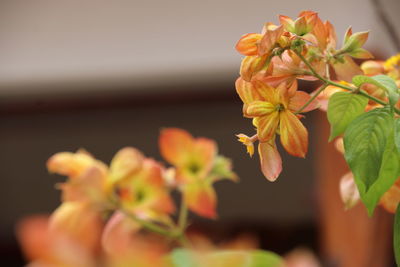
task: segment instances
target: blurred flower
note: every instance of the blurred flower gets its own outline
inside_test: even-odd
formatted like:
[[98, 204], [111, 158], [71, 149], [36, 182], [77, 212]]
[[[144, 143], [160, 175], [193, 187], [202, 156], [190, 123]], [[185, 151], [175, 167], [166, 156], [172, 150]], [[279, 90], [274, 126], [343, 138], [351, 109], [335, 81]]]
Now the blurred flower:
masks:
[[[68, 231], [63, 231], [63, 229], [55, 229], [49, 228], [49, 221], [47, 216], [33, 216], [22, 220], [17, 226], [16, 230], [18, 239], [24, 253], [29, 262], [28, 266], [33, 267], [47, 267], [51, 266], [68, 267], [93, 267], [98, 266], [97, 258], [99, 251], [88, 245], [88, 241], [84, 239], [92, 235], [98, 235], [99, 224], [97, 220], [93, 221], [90, 214], [89, 219], [85, 218], [86, 214], [77, 221], [76, 218], [71, 218], [69, 223], [70, 229], [65, 229]], [[76, 230], [78, 227], [84, 235], [80, 237], [77, 235], [71, 236], [69, 231], [73, 228]]]
[[214, 141], [206, 138], [194, 138], [188, 132], [181, 129], [173, 128], [162, 129], [159, 140], [160, 150], [163, 157], [176, 168], [176, 176], [178, 187], [182, 191], [184, 200], [190, 210], [204, 217], [211, 218], [216, 218], [216, 203], [217, 201], [216, 194], [212, 186], [213, 182], [225, 178], [233, 180], [237, 179], [236, 175], [231, 171], [231, 165], [229, 161], [217, 155], [217, 146]]

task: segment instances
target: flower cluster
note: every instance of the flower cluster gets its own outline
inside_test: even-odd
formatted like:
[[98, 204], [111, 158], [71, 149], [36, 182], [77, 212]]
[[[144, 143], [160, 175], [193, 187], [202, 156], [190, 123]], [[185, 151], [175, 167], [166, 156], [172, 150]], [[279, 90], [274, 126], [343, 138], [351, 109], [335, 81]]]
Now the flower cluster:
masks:
[[317, 80], [321, 77], [330, 77], [330, 68], [334, 70], [339, 80], [350, 81], [353, 76], [361, 73], [361, 69], [351, 58], [369, 58], [373, 56], [362, 47], [368, 36], [368, 32], [352, 33], [351, 27], [347, 30], [342, 48], [336, 49], [337, 38], [334, 28], [329, 21], [323, 22], [315, 11], [302, 11], [295, 20], [283, 15], [279, 16], [280, 24], [266, 23], [261, 34], [253, 33], [242, 36], [236, 45], [236, 49], [244, 56], [240, 69], [240, 76], [236, 82], [236, 89], [243, 103], [243, 116], [253, 119], [253, 123], [258, 133], [250, 138], [243, 134], [238, 135], [240, 141], [245, 144], [250, 155], [254, 154], [254, 141], [259, 140], [258, 149], [263, 173], [268, 180], [273, 181], [278, 177], [282, 169], [281, 159], [275, 143], [276, 136], [280, 135], [281, 144], [289, 154], [299, 157], [305, 157], [308, 145], [308, 132], [300, 120], [304, 116], [300, 113], [311, 111], [319, 106], [318, 101], [305, 92], [298, 90], [297, 79]]
[[[161, 266], [162, 255], [172, 246], [168, 239], [183, 243], [187, 242], [185, 235], [187, 224], [187, 208], [197, 214], [207, 218], [215, 218], [217, 214], [216, 209], [217, 197], [212, 184], [221, 179], [237, 180], [237, 176], [231, 171], [231, 162], [218, 154], [216, 142], [206, 138], [194, 138], [186, 131], [174, 128], [163, 129], [159, 139], [161, 154], [173, 167], [166, 169], [161, 163], [146, 157], [137, 149], [130, 147], [124, 148], [117, 152], [109, 166], [93, 157], [86, 151], [80, 150], [76, 153], [66, 152], [57, 153], [48, 160], [47, 167], [50, 172], [67, 176], [67, 180], [57, 186], [62, 192], [62, 203], [49, 218], [33, 218], [20, 225], [18, 233], [27, 256], [33, 261], [32, 266], [98, 266], [100, 261], [105, 261], [108, 266]], [[176, 209], [170, 193], [176, 189], [182, 193], [182, 205], [178, 223], [173, 222]], [[141, 230], [148, 230], [166, 237], [167, 239], [145, 233]]]

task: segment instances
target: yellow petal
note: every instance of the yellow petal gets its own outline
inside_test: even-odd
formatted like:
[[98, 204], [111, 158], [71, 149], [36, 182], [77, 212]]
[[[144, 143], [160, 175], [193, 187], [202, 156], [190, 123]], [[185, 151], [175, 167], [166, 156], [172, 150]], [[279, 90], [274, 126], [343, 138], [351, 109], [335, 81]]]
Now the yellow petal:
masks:
[[275, 135], [279, 122], [279, 112], [275, 111], [268, 115], [262, 117], [258, 117], [256, 118], [257, 130], [258, 137], [261, 142], [265, 142], [269, 140]]
[[235, 135], [239, 138], [238, 141], [242, 143], [246, 146], [247, 150], [247, 153], [252, 157], [254, 153], [254, 145], [252, 140], [251, 139], [251, 138], [244, 134], [237, 134], [239, 135]]
[[140, 170], [142, 166], [143, 160], [143, 154], [138, 150], [134, 148], [130, 147], [126, 147], [117, 152], [117, 153], [114, 157], [111, 162], [110, 169], [110, 178], [112, 182], [116, 182]]
[[262, 101], [254, 101], [249, 104], [247, 108], [247, 114], [251, 117], [256, 117], [270, 114], [271, 113], [275, 110], [275, 106], [272, 104], [268, 102]]
[[253, 76], [257, 74], [266, 64], [267, 63], [268, 55], [264, 55], [266, 56], [247, 56], [242, 60], [240, 70], [240, 74], [242, 78], [246, 81], [250, 82]]
[[308, 147], [308, 133], [306, 129], [300, 121], [292, 112], [288, 110], [283, 110], [285, 111], [280, 112], [280, 136], [281, 142], [284, 147], [288, 153], [294, 156], [301, 157], [305, 157]]

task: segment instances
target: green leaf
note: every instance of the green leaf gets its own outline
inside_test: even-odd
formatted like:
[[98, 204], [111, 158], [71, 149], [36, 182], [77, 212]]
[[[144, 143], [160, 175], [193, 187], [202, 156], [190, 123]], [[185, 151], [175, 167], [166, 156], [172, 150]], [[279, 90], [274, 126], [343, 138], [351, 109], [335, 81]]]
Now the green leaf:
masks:
[[329, 142], [330, 141], [345, 131], [350, 122], [363, 113], [368, 102], [367, 98], [363, 96], [346, 92], [338, 92], [333, 95], [330, 99], [328, 105], [327, 116], [331, 126], [331, 133], [329, 138]]
[[399, 162], [400, 158], [394, 140], [394, 120], [390, 112], [387, 108], [380, 108], [368, 112], [358, 117], [350, 124], [345, 132], [344, 138], [345, 158], [353, 173], [362, 200], [367, 208], [370, 215], [372, 215], [374, 209], [381, 197], [393, 184], [399, 175]]
[[280, 256], [272, 252], [259, 250], [223, 250], [215, 252], [203, 253], [186, 249], [176, 249], [171, 253], [170, 258], [171, 266], [178, 267], [195, 267], [218, 266], [224, 267], [227, 266], [254, 267], [282, 267], [283, 261]]
[[380, 75], [372, 76], [372, 77], [360, 75], [355, 75], [352, 80], [353, 84], [359, 87], [363, 84], [365, 83], [369, 83], [374, 85], [386, 91], [388, 95], [390, 104], [393, 107], [397, 102], [399, 98], [399, 91], [396, 84], [394, 80], [388, 76], [384, 75]]
[[396, 260], [397, 266], [400, 266], [400, 205], [398, 205], [396, 211], [394, 222], [393, 241], [393, 245], [395, 258]]

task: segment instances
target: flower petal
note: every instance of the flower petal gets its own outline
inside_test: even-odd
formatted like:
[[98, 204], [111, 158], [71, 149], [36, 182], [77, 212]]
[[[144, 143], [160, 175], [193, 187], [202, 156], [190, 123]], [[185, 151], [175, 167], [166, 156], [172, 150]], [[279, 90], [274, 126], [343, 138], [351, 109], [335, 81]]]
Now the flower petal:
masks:
[[343, 63], [339, 62], [335, 62], [332, 66], [335, 71], [336, 74], [338, 79], [341, 80], [348, 82], [351, 82], [353, 77], [356, 75], [362, 75], [362, 71], [360, 67], [348, 56], [344, 56], [344, 61]]
[[[289, 103], [289, 107], [288, 107], [291, 111], [295, 112], [297, 111], [305, 105], [311, 98], [312, 97], [308, 94], [302, 91], [296, 91], [296, 92], [292, 98], [290, 98]], [[302, 112], [308, 112], [315, 109], [319, 107], [319, 105], [318, 100], [314, 99], [307, 107], [302, 110]]]
[[282, 161], [279, 153], [276, 147], [274, 139], [272, 142], [267, 142], [261, 143], [260, 141], [258, 148], [259, 155], [260, 157], [261, 169], [264, 175], [268, 180], [272, 182], [275, 181], [280, 174], [282, 170]]
[[380, 201], [380, 204], [389, 212], [394, 214], [398, 205], [400, 202], [400, 180], [398, 179], [392, 186], [382, 197]]
[[280, 136], [281, 142], [284, 147], [288, 153], [294, 156], [301, 157], [305, 157], [308, 147], [308, 133], [306, 129], [300, 121], [292, 112], [288, 110], [283, 110], [285, 111], [280, 112]]
[[240, 53], [247, 56], [253, 56], [258, 54], [258, 43], [261, 39], [263, 35], [255, 33], [251, 33], [242, 36], [236, 45], [236, 50]]
[[95, 159], [88, 154], [80, 151], [76, 152], [78, 153], [64, 152], [57, 153], [51, 157], [47, 162], [47, 167], [50, 172], [71, 177], [71, 178], [79, 176], [83, 172], [89, 167], [95, 163]]
[[260, 100], [262, 100], [268, 102], [274, 103], [275, 95], [275, 88], [272, 87], [268, 84], [262, 81], [258, 80], [253, 80], [251, 83], [252, 86], [254, 91], [256, 91], [260, 97], [259, 101]]
[[247, 110], [247, 114], [251, 117], [256, 117], [270, 114], [271, 113], [275, 110], [275, 106], [272, 104], [268, 102], [262, 101], [255, 101], [248, 105]]
[[188, 206], [190, 210], [196, 213], [201, 216], [213, 219], [217, 217], [216, 211], [216, 207], [217, 197], [215, 192], [213, 188], [210, 184], [205, 181], [197, 181], [199, 182], [194, 182], [187, 185], [183, 187], [183, 194], [184, 200]]
[[258, 51], [260, 56], [263, 56], [269, 54], [271, 50], [275, 47], [275, 45], [280, 37], [281, 37], [284, 31], [284, 27], [282, 25], [278, 26], [273, 25], [269, 24], [266, 28], [267, 28], [265, 33], [260, 42]]
[[185, 164], [191, 156], [193, 152], [194, 148], [194, 140], [192, 136], [186, 131], [181, 129], [175, 128], [166, 128], [161, 131], [159, 139], [159, 145], [161, 154], [164, 158], [167, 161], [171, 164], [177, 166], [181, 166]]
[[112, 160], [110, 166], [110, 179], [112, 183], [116, 182], [140, 170], [142, 166], [143, 160], [143, 154], [138, 150], [129, 146], [118, 151]]
[[266, 64], [268, 59], [268, 55], [263, 55], [265, 56], [247, 56], [242, 60], [240, 68], [240, 74], [242, 78], [246, 81], [250, 82], [253, 76], [257, 74]]
[[195, 151], [193, 156], [196, 158], [196, 162], [201, 166], [202, 173], [203, 171], [205, 176], [211, 169], [213, 165], [215, 158], [217, 154], [218, 150], [216, 142], [212, 140], [207, 138], [200, 137], [196, 139], [195, 140]]
[[279, 122], [279, 112], [275, 111], [268, 115], [260, 117], [258, 117], [255, 119], [257, 127], [257, 131], [258, 137], [261, 142], [265, 142], [269, 140], [275, 135]]
[[50, 218], [49, 225], [49, 230], [53, 236], [64, 235], [78, 244], [79, 244], [90, 251], [95, 251], [98, 247], [99, 242], [102, 229], [102, 221], [99, 212], [91, 206], [80, 202], [65, 202], [53, 212]]
[[340, 192], [341, 198], [345, 206], [345, 209], [349, 209], [353, 207], [357, 204], [360, 199], [360, 197], [359, 192], [355, 183], [354, 180], [353, 173], [349, 172], [342, 177], [340, 181]]
[[101, 243], [103, 248], [106, 253], [113, 254], [122, 253], [130, 248], [130, 245], [132, 241], [132, 235], [140, 229], [140, 225], [133, 220], [127, 217], [122, 212], [116, 211], [111, 217], [108, 221], [104, 229], [101, 239]]

